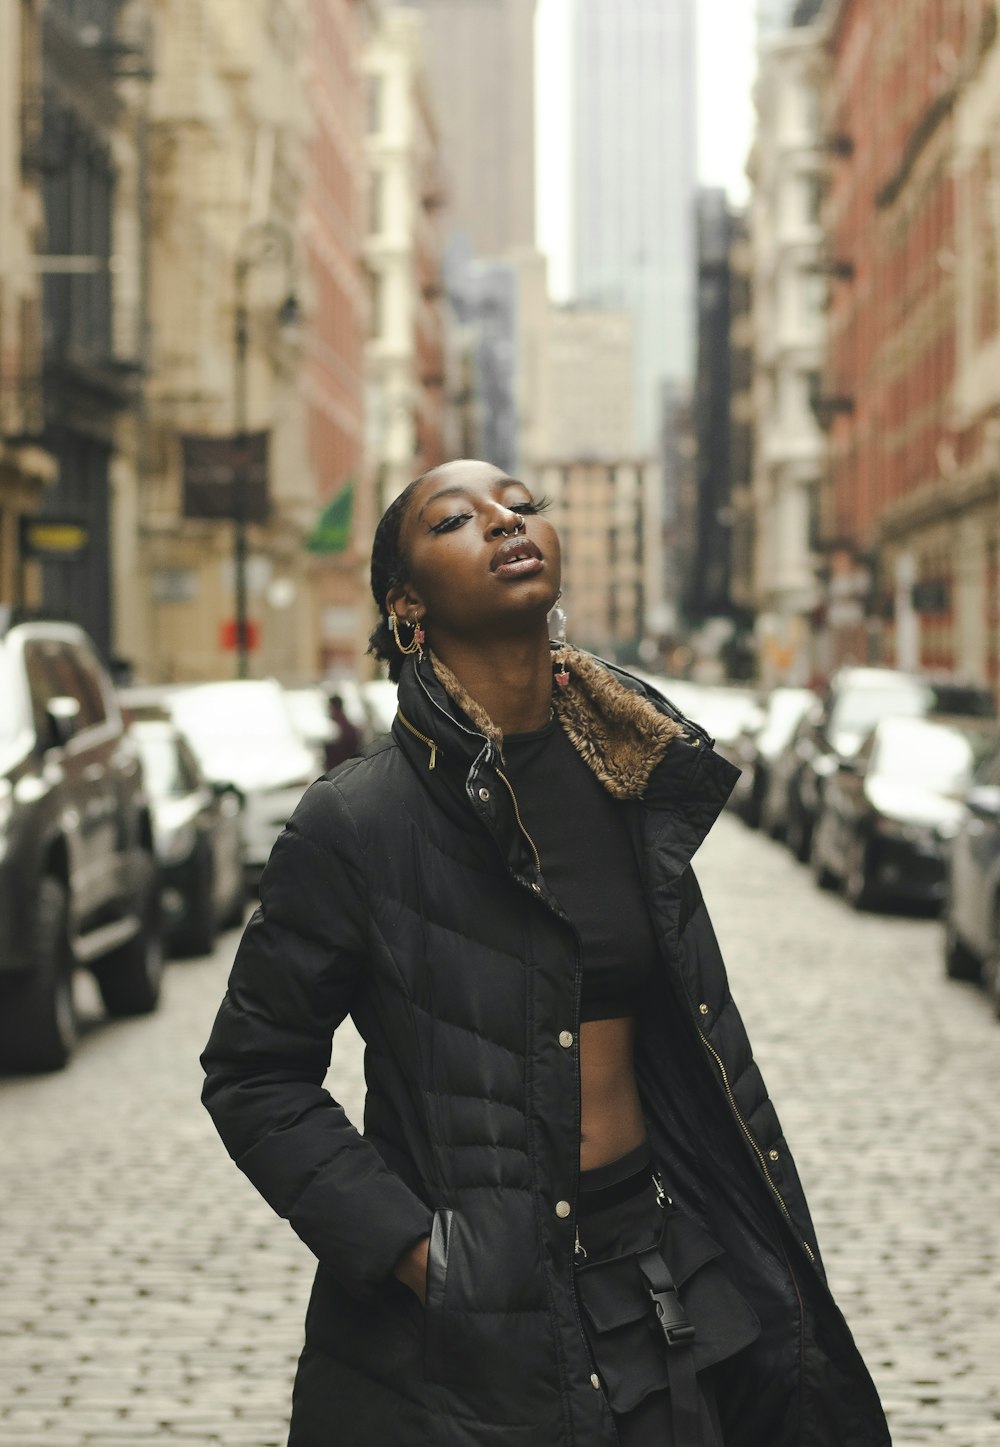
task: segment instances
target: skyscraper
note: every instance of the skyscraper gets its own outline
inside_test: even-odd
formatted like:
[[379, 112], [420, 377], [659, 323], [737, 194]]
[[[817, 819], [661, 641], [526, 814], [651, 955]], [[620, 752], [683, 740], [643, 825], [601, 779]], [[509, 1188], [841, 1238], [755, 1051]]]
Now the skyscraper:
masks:
[[403, 0], [424, 13], [428, 26], [425, 51], [443, 149], [446, 191], [445, 232], [463, 232], [476, 258], [494, 257], [513, 247], [534, 246], [534, 22], [535, 0]]
[[695, 40], [694, 0], [576, 0], [572, 17], [572, 131], [573, 165], [572, 292], [578, 304], [630, 311], [636, 327], [636, 418], [640, 444], [651, 449], [656, 445], [663, 381], [690, 381], [693, 363], [694, 214], [696, 151]]

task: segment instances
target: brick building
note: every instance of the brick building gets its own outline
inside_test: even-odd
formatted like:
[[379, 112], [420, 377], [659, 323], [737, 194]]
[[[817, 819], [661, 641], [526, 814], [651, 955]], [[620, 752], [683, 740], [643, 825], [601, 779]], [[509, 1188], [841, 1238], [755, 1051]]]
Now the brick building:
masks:
[[825, 211], [828, 250], [823, 267], [830, 280], [829, 340], [818, 407], [829, 434], [829, 464], [821, 496], [820, 539], [825, 561], [825, 600], [819, 621], [826, 628], [830, 666], [848, 660], [886, 661], [998, 683], [997, 580], [1000, 386], [996, 192], [990, 181], [1000, 122], [997, 94], [997, 15], [994, 0], [835, 0], [827, 6], [831, 73], [824, 137], [832, 165]]
[[376, 517], [369, 472], [364, 468], [364, 368], [368, 313], [367, 284], [361, 256], [366, 224], [366, 183], [364, 157], [365, 90], [362, 75], [363, 53], [376, 20], [371, 0], [309, 0], [306, 20], [308, 129], [303, 226], [305, 261], [311, 295], [302, 382], [306, 408], [307, 447], [318, 503], [322, 509], [343, 500], [342, 515], [349, 520], [343, 545], [320, 556], [314, 567], [321, 659], [325, 668], [356, 667], [363, 655], [369, 623], [364, 572]]

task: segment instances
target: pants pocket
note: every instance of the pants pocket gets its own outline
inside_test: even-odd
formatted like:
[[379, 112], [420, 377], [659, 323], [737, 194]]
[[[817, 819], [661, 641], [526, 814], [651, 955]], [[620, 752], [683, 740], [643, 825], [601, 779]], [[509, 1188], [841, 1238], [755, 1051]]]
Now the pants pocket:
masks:
[[756, 1313], [731, 1280], [725, 1267], [723, 1248], [695, 1221], [676, 1209], [667, 1209], [659, 1242], [659, 1251], [673, 1279], [686, 1315], [694, 1330], [691, 1348], [696, 1371], [701, 1371], [736, 1354], [759, 1337], [761, 1328]]

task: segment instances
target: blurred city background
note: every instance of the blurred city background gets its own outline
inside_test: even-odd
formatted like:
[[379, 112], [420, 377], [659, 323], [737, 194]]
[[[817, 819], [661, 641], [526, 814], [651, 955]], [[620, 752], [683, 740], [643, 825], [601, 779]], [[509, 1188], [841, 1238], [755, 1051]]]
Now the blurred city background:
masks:
[[[391, 728], [396, 692], [368, 655], [370, 545], [377, 516], [414, 476], [452, 456], [487, 458], [550, 497], [563, 542], [569, 640], [639, 672], [709, 731], [743, 775], [699, 862], [742, 1011], [799, 1160], [833, 1283], [883, 1393], [897, 1446], [1000, 1444], [1000, 3], [990, 0], [0, 0], [0, 1159], [0, 1447], [280, 1447], [312, 1262], [232, 1170], [197, 1103], [202, 1048], [269, 848], [311, 780]], [[331, 1088], [360, 1122], [364, 1087], [361, 1047], [348, 1022], [336, 1037]]]

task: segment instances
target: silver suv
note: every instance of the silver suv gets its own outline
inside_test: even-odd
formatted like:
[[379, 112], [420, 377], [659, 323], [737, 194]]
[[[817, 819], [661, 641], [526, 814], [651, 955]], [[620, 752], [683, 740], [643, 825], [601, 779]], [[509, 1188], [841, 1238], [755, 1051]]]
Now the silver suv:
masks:
[[61, 1068], [71, 1056], [77, 1033], [72, 983], [75, 966], [92, 970], [108, 1013], [117, 1016], [145, 1014], [158, 1004], [163, 963], [159, 892], [150, 816], [137, 749], [125, 730], [110, 677], [85, 632], [72, 624], [25, 621], [0, 632], [0, 1069], [41, 1070]]

